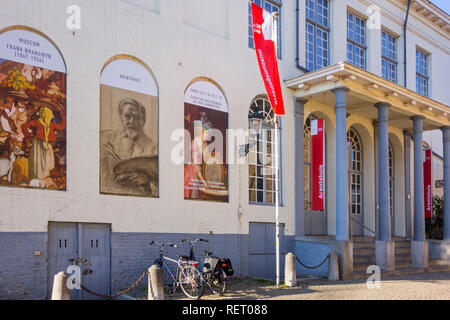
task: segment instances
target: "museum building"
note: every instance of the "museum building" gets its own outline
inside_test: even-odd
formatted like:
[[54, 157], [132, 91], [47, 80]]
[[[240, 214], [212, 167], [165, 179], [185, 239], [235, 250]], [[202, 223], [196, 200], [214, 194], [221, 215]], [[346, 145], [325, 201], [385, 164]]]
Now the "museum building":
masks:
[[[274, 113], [267, 98], [253, 47], [251, 12], [247, 1], [207, 0], [178, 0], [42, 1], [0, 1], [0, 275], [0, 299], [45, 299], [51, 296], [53, 276], [77, 261], [82, 268], [82, 284], [98, 293], [109, 294], [132, 284], [158, 257], [158, 248], [147, 245], [153, 240], [178, 243], [184, 238], [209, 240], [195, 249], [198, 260], [208, 251], [231, 259], [237, 277], [275, 278], [275, 170], [279, 170], [280, 196], [281, 256], [293, 251], [306, 265], [318, 265], [330, 252], [337, 252], [341, 279], [364, 275], [368, 266], [376, 264], [385, 272], [444, 270], [450, 257], [450, 205], [444, 201], [444, 240], [426, 239], [424, 214], [433, 211], [429, 204], [434, 193], [450, 199], [450, 93], [448, 86], [450, 63], [450, 16], [427, 0], [252, 0], [266, 11], [278, 14], [277, 54], [286, 114], [279, 119], [279, 140], [274, 139]], [[312, 142], [319, 123], [322, 131], [321, 206], [316, 207]], [[431, 146], [440, 161], [428, 185], [424, 179], [424, 150]], [[237, 132], [248, 132], [249, 118], [255, 112], [263, 116], [262, 131], [243, 141]], [[328, 261], [313, 271], [297, 265], [297, 272], [327, 276]], [[73, 290], [73, 299], [93, 299], [88, 292]], [[167, 250], [166, 255], [187, 254], [187, 247]], [[243, 156], [238, 150], [247, 143], [247, 155]], [[280, 169], [273, 164], [278, 157]]]

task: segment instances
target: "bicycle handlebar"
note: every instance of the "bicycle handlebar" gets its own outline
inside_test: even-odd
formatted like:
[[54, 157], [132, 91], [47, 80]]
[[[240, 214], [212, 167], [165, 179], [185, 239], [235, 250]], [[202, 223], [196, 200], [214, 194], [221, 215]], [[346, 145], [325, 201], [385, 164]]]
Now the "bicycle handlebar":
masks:
[[192, 241], [191, 241], [186, 238], [185, 238], [180, 242], [185, 242], [189, 244], [190, 246], [194, 246], [196, 242], [200, 242], [198, 241], [204, 242], [208, 242], [210, 241], [202, 238], [198, 238]]
[[179, 247], [175, 244], [171, 243], [159, 243], [153, 240], [152, 242], [148, 244], [149, 246], [154, 245], [156, 245], [162, 248], [162, 247], [167, 246], [177, 248]]

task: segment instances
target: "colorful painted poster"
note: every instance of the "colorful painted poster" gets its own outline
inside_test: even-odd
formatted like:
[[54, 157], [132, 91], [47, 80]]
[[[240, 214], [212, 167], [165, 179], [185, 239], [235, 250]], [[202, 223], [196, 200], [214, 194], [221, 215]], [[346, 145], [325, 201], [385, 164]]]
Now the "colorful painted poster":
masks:
[[112, 61], [104, 68], [101, 75], [100, 104], [100, 193], [107, 194], [146, 197], [158, 197], [159, 193], [158, 146], [158, 92], [156, 82], [148, 69], [141, 62], [126, 58], [120, 58]]
[[187, 89], [185, 93], [185, 111], [184, 115], [185, 123], [185, 157], [186, 155], [184, 178], [184, 198], [192, 200], [204, 200], [224, 202], [228, 202], [228, 165], [226, 164], [227, 154], [226, 155], [228, 120], [228, 105], [225, 96], [216, 84], [211, 81], [205, 80], [200, 80], [192, 83]]
[[425, 156], [424, 163], [423, 161], [424, 184], [424, 202], [425, 218], [431, 218], [432, 216], [432, 150], [430, 149], [426, 149], [425, 151], [424, 149]]
[[66, 190], [66, 69], [64, 61], [57, 48], [48, 40], [39, 34], [26, 30], [11, 30], [0, 34], [0, 185], [7, 186], [62, 190]]
[[323, 211], [325, 208], [325, 158], [324, 160], [325, 152], [325, 142], [324, 123], [324, 119], [311, 120], [311, 123], [311, 186], [311, 209], [317, 211]]

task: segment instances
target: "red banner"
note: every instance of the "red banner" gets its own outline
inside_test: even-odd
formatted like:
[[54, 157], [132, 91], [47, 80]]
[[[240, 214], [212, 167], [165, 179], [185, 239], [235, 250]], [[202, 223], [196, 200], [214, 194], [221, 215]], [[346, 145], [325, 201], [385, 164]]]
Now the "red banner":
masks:
[[256, 53], [261, 73], [268, 96], [273, 110], [276, 115], [284, 115], [285, 113], [281, 89], [277, 60], [276, 45], [276, 31], [274, 27], [274, 19], [272, 15], [253, 3], [252, 4], [252, 16], [253, 34]]
[[432, 216], [432, 150], [430, 149], [426, 149], [425, 152], [425, 158], [423, 163], [424, 181], [424, 202], [425, 218], [431, 218]]
[[325, 138], [324, 119], [319, 119], [311, 121], [311, 203], [311, 209], [317, 211], [324, 211], [325, 207], [325, 158], [324, 160], [325, 152]]

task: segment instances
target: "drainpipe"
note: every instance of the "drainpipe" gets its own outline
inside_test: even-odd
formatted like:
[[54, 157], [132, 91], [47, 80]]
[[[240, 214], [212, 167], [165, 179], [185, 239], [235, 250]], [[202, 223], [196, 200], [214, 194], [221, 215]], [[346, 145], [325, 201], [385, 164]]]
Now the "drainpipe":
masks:
[[303, 67], [300, 63], [299, 41], [300, 18], [299, 5], [300, 0], [297, 0], [296, 15], [296, 64], [297, 68], [304, 72], [304, 73], [308, 73], [309, 71], [307, 68]]
[[406, 15], [403, 27], [403, 31], [404, 49], [404, 86], [406, 89], [407, 85], [407, 47], [406, 49], [407, 41], [407, 36], [406, 34], [407, 30], [406, 30], [409, 14], [411, 2], [411, 0], [408, 0]]

